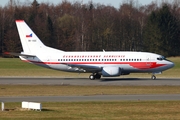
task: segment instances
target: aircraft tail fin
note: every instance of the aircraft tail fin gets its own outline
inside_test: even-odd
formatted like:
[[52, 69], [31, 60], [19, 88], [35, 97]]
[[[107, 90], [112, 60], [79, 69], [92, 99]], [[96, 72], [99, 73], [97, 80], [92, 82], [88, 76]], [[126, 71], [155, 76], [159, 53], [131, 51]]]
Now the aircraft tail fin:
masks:
[[24, 20], [16, 20], [16, 23], [18, 31], [20, 38], [24, 53], [29, 54], [35, 54], [37, 52], [42, 51], [40, 50], [46, 47], [36, 35], [25, 22]]

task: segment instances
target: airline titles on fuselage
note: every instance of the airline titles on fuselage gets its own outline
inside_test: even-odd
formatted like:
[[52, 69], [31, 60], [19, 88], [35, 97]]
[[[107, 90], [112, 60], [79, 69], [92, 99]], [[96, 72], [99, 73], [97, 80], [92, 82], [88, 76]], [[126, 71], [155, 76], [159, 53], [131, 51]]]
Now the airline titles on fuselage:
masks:
[[[101, 58], [101, 55], [64, 55], [63, 58]], [[125, 58], [125, 55], [105, 55], [102, 57], [107, 58]]]
[[125, 61], [123, 62], [130, 61], [142, 61], [142, 59], [140, 58], [133, 58], [135, 59], [129, 58], [130, 59], [126, 58], [125, 59], [125, 55], [63, 55], [63, 58], [62, 59], [58, 59], [58, 61]]

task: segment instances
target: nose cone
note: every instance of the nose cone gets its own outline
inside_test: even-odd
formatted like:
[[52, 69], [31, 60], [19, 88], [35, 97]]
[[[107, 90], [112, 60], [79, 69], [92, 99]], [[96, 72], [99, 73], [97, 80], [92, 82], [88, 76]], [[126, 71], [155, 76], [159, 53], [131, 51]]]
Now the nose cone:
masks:
[[175, 66], [175, 65], [172, 61], [171, 64], [171, 68]]
[[169, 69], [170, 68], [174, 67], [174, 63], [170, 61], [169, 60], [167, 65]]

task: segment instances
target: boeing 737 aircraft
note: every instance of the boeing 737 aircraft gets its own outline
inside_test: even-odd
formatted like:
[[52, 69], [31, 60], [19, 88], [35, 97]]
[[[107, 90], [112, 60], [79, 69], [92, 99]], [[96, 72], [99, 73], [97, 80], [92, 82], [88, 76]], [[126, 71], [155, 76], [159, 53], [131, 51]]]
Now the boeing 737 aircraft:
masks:
[[37, 65], [44, 67], [63, 71], [70, 72], [86, 73], [87, 72], [92, 74], [88, 78], [92, 80], [101, 78], [101, 76], [106, 77], [114, 77], [123, 75], [127, 75], [131, 73], [152, 73], [152, 75], [151, 79], [156, 79], [156, 78], [155, 74], [160, 73], [165, 70], [172, 68], [174, 65], [174, 63], [170, 61], [165, 59], [166, 58], [161, 55], [155, 54], [156, 53], [142, 52], [124, 52], [120, 51], [114, 52], [115, 51], [109, 52], [104, 51], [100, 52], [67, 52], [49, 47], [43, 44], [41, 41], [25, 22], [24, 20], [16, 20], [16, 23], [20, 38], [23, 50], [24, 51], [19, 54], [11, 53], [10, 54], [18, 55], [19, 56], [21, 60]]

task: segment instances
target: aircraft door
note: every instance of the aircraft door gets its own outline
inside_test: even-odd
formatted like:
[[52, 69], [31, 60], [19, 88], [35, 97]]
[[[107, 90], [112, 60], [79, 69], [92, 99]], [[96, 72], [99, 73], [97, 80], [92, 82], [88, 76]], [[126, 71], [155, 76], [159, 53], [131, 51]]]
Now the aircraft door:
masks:
[[47, 59], [46, 60], [48, 65], [51, 61], [51, 56], [47, 56]]
[[151, 64], [151, 58], [152, 57], [148, 56], [146, 58], [146, 66], [150, 66]]

